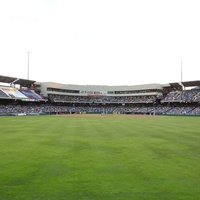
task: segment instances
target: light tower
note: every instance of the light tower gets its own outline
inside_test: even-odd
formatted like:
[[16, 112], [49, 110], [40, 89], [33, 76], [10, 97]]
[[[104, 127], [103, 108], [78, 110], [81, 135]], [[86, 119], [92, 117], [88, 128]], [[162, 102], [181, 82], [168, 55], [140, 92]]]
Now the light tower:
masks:
[[182, 82], [183, 75], [182, 62], [182, 55], [181, 57], [181, 84]]
[[26, 53], [28, 54], [28, 60], [27, 73], [27, 78], [29, 81], [29, 56], [31, 52], [27, 51]]

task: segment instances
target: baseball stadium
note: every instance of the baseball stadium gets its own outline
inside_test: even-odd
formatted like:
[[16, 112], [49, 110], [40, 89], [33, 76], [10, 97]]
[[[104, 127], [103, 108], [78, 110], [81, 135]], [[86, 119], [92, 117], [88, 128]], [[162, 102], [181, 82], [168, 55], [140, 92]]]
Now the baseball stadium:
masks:
[[193, 200], [200, 199], [200, 125], [200, 80], [162, 84], [126, 85], [113, 86], [103, 85], [78, 85], [50, 82], [39, 82], [32, 80], [0, 75], [0, 132], [1, 142], [0, 155], [1, 176], [0, 199], [5, 200], [21, 200], [25, 199], [36, 200], [43, 199], [54, 200], [113, 200], [153, 200], [157, 199], [161, 200], [176, 199]]
[[200, 108], [199, 104], [200, 100], [200, 81], [195, 81], [160, 84], [151, 84], [127, 86], [88, 85], [74, 85], [49, 82], [40, 82], [12, 77], [0, 76], [0, 83], [5, 84], [0, 87], [0, 96], [1, 104], [0, 115], [30, 115], [53, 114], [108, 114], [153, 115], [191, 115], [195, 116], [200, 114]]

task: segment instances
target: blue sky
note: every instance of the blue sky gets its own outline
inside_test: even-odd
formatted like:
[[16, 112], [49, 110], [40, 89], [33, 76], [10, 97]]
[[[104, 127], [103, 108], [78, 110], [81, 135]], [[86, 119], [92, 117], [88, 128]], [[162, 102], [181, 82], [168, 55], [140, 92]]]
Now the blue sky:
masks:
[[30, 69], [29, 74], [30, 79], [38, 81], [51, 81], [61, 83], [91, 85], [129, 85], [153, 83], [158, 83], [179, 82], [181, 77], [181, 58], [182, 56], [183, 77], [183, 81], [200, 80], [200, 31], [199, 27], [200, 21], [200, 2], [197, 0], [170, 0], [166, 1], [162, 0], [100, 0], [37, 0], [0, 0], [0, 22], [1, 26], [0, 37], [0, 52], [1, 56], [0, 63], [1, 75], [12, 76], [22, 78], [27, 78], [27, 51], [31, 51], [29, 65]]

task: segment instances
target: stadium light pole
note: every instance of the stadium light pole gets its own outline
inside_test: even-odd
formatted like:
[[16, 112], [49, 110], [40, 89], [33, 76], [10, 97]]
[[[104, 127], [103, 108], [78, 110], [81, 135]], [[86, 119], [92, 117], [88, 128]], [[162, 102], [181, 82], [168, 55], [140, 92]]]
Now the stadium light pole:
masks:
[[182, 65], [182, 56], [181, 58], [181, 84], [182, 82], [183, 75], [182, 72], [183, 74]]
[[182, 82], [183, 80], [183, 74], [182, 61], [182, 55], [181, 58], [181, 85], [184, 91], [185, 88]]
[[27, 52], [29, 51], [25, 52], [28, 54], [28, 60], [27, 73], [27, 78], [29, 81], [29, 56], [31, 52]]

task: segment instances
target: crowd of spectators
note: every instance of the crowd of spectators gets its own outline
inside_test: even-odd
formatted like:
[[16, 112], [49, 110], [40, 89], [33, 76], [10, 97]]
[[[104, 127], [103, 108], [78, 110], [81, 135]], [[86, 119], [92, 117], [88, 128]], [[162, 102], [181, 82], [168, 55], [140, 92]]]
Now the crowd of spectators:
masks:
[[169, 104], [171, 105], [160, 105], [155, 108], [155, 114], [156, 114], [160, 115], [159, 114], [176, 115], [187, 115], [196, 114], [200, 114], [200, 109], [198, 105], [178, 104], [180, 105]]
[[198, 106], [188, 112], [189, 115], [200, 115], [200, 106]]
[[159, 102], [159, 99], [154, 95], [128, 96], [90, 96], [68, 95], [63, 95], [49, 94], [48, 99], [49, 97], [49, 102], [33, 103], [29, 102], [23, 103], [19, 101], [12, 101], [5, 103], [4, 93], [0, 91], [0, 99], [4, 99], [4, 101], [0, 101], [0, 115], [15, 115], [23, 113], [28, 115], [29, 114], [44, 114], [79, 113], [115, 113], [138, 114], [149, 114], [158, 115], [162, 114], [173, 115], [200, 115], [200, 90], [184, 90], [182, 91], [172, 91], [168, 93], [164, 99]]
[[170, 105], [159, 105], [154, 109], [154, 113], [159, 115], [160, 114], [164, 114], [168, 112], [170, 109], [171, 111], [172, 106]]
[[173, 91], [167, 94], [167, 96], [161, 101], [164, 102], [192, 102], [199, 101], [200, 99], [200, 95], [199, 97], [200, 93], [196, 90], [184, 90], [182, 91]]
[[190, 111], [194, 109], [194, 107], [188, 106], [171, 106], [173, 107], [164, 114], [167, 114], [172, 115], [170, 114], [177, 115], [185, 115], [189, 113]]
[[16, 115], [21, 113], [30, 114], [38, 113], [39, 114], [52, 114], [73, 113], [116, 113], [137, 114], [147, 114], [158, 115], [163, 114], [174, 115], [178, 114], [185, 115], [190, 115], [194, 114], [195, 115], [200, 114], [200, 106], [184, 105], [174, 106], [176, 105], [156, 105], [158, 106], [152, 105], [148, 105], [134, 106], [134, 104], [130, 105], [120, 105], [122, 104], [116, 105], [109, 104], [107, 105], [78, 105], [74, 106], [64, 105], [55, 105], [49, 104], [35, 105], [37, 104], [31, 105], [20, 105], [8, 104], [6, 105], [0, 105], [0, 115]]
[[80, 113], [109, 113], [138, 114], [150, 114], [154, 112], [155, 107], [151, 105], [152, 106], [144, 106], [124, 105], [124, 106], [120, 104], [118, 105], [110, 105], [112, 104], [104, 105], [88, 105], [90, 104], [84, 105], [78, 105], [74, 106], [64, 105], [55, 105], [49, 104], [35, 105], [37, 104], [21, 105], [9, 104], [7, 105], [0, 105], [0, 115], [15, 115], [23, 113], [27, 114], [37, 114], [35, 113], [42, 114], [49, 114]]
[[152, 102], [152, 103], [156, 101], [156, 96], [122, 96], [117, 97], [115, 96], [78, 96], [74, 96], [60, 95], [50, 94], [49, 97], [50, 101], [53, 102], [65, 102], [82, 103], [139, 103], [139, 102], [143, 103], [148, 102]]

